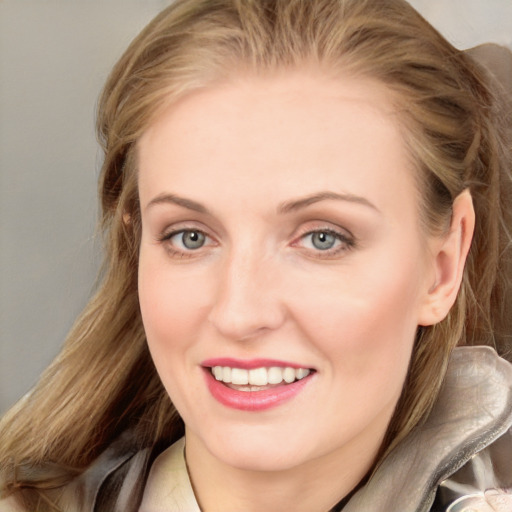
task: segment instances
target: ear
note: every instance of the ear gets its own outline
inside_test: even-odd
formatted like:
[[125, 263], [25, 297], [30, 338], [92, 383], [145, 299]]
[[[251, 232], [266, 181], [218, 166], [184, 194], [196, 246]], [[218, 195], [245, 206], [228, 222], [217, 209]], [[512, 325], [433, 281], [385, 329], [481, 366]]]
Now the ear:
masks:
[[469, 251], [474, 230], [475, 220], [472, 198], [470, 193], [468, 188], [458, 195], [454, 202], [449, 232], [432, 240], [431, 247], [434, 270], [432, 282], [426, 293], [425, 300], [421, 306], [418, 324], [422, 326], [434, 325], [444, 319], [455, 302], [461, 284], [465, 262]]

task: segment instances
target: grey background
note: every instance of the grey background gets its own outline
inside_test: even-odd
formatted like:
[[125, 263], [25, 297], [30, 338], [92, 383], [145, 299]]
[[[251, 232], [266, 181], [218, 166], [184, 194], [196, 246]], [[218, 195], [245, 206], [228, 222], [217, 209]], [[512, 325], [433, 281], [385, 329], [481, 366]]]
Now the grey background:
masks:
[[[0, 414], [30, 388], [57, 352], [74, 319], [86, 303], [94, 281], [99, 259], [94, 234], [97, 213], [96, 182], [100, 160], [94, 134], [94, 114], [98, 94], [110, 68], [136, 33], [160, 10], [168, 4], [167, 0], [0, 0]], [[466, 48], [488, 40], [512, 47], [512, 0], [410, 0], [457, 47]]]

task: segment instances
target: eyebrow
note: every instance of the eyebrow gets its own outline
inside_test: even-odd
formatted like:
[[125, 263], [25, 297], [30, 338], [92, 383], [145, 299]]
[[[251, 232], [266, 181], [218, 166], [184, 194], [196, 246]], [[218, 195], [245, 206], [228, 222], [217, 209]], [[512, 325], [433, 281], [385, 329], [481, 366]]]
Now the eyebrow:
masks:
[[380, 211], [376, 206], [364, 197], [346, 193], [345, 194], [341, 194], [329, 191], [316, 193], [296, 200], [287, 201], [278, 207], [278, 212], [284, 214], [305, 208], [320, 201], [329, 200], [335, 200], [358, 204], [368, 207], [378, 212]]
[[156, 205], [161, 204], [175, 204], [184, 208], [198, 212], [204, 214], [210, 214], [207, 208], [201, 204], [193, 200], [181, 197], [174, 194], [161, 194], [156, 197], [150, 201], [146, 207], [146, 210]]
[[[280, 214], [287, 214], [302, 209], [319, 202], [326, 200], [335, 200], [358, 204], [368, 207], [378, 212], [378, 208], [372, 203], [363, 197], [345, 193], [341, 194], [330, 191], [326, 191], [317, 193], [298, 199], [284, 202], [278, 206], [277, 212]], [[174, 204], [199, 213], [206, 214], [210, 214], [209, 210], [202, 204], [190, 199], [178, 196], [174, 194], [164, 193], [151, 200], [146, 207], [146, 210], [156, 205], [163, 204]]]

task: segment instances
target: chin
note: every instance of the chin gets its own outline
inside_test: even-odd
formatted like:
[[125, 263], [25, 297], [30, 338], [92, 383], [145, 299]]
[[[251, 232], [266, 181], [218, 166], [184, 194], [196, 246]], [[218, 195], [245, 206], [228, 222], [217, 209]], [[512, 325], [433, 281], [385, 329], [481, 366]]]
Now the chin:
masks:
[[304, 441], [289, 435], [283, 435], [267, 432], [258, 432], [246, 426], [242, 435], [235, 432], [228, 433], [224, 432], [220, 433], [219, 437], [209, 443], [208, 449], [213, 456], [228, 466], [247, 471], [270, 472], [283, 471], [302, 465], [308, 458], [307, 454], [311, 451], [305, 445]]
[[223, 457], [224, 464], [241, 470], [259, 472], [276, 472], [285, 471], [301, 465], [304, 461], [300, 455], [300, 451], [293, 450], [296, 453], [283, 453], [270, 450], [263, 452], [261, 449], [252, 447], [243, 447], [234, 452], [218, 454], [219, 457]]

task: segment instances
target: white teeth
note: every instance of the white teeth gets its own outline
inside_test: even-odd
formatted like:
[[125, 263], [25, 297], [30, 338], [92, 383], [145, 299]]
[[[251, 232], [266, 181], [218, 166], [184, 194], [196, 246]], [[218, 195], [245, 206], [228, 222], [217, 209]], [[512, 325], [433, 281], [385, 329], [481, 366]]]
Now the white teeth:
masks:
[[221, 367], [222, 369], [222, 378], [219, 380], [221, 380], [225, 383], [231, 383], [231, 368], [229, 367]]
[[247, 385], [249, 382], [249, 375], [248, 370], [237, 368], [232, 368], [231, 371], [231, 383], [237, 385]]
[[276, 367], [270, 367], [267, 372], [268, 376], [268, 384], [278, 384], [282, 382], [283, 378], [283, 373], [282, 368]]
[[268, 384], [267, 372], [266, 368], [258, 368], [249, 370], [249, 374], [248, 378], [251, 385], [263, 386]]
[[283, 372], [283, 377], [286, 383], [292, 383], [295, 379], [295, 370], [292, 368], [286, 367]]
[[300, 380], [304, 378], [309, 375], [310, 371], [309, 369], [300, 368], [296, 370], [295, 374], [297, 379]]
[[216, 380], [229, 384], [229, 383], [240, 386], [244, 386], [251, 385], [243, 390], [255, 390], [254, 386], [263, 386], [280, 384], [283, 381], [290, 384], [296, 380], [300, 380], [306, 377], [310, 374], [310, 370], [305, 368], [300, 368], [296, 369], [289, 367], [270, 367], [268, 368], [262, 367], [249, 370], [238, 368], [216, 366], [211, 369], [212, 373]]

